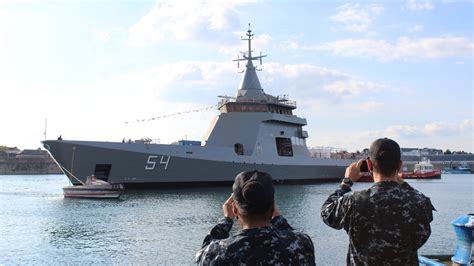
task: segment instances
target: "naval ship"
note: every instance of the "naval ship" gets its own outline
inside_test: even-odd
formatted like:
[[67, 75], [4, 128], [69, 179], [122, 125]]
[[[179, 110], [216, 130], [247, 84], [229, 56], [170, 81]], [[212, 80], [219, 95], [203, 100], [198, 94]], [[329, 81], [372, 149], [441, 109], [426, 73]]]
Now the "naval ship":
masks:
[[248, 42], [248, 51], [242, 52], [242, 58], [238, 57], [235, 61], [245, 63], [245, 70], [235, 97], [220, 96], [218, 107], [219, 113], [211, 125], [211, 129], [202, 142], [182, 141], [177, 144], [156, 144], [145, 141], [124, 143], [120, 142], [79, 141], [67, 140], [46, 140], [41, 143], [74, 185], [81, 185], [89, 175], [93, 174], [98, 178], [113, 184], [119, 183], [131, 187], [135, 185], [149, 186], [154, 185], [224, 182], [232, 182], [237, 174], [246, 170], [259, 170], [271, 174], [276, 181], [289, 183], [315, 181], [342, 178], [346, 167], [351, 161], [339, 159], [312, 158], [306, 144], [308, 133], [303, 128], [307, 123], [307, 119], [295, 116], [296, 103], [285, 96], [274, 96], [265, 93], [261, 86], [256, 72], [257, 68], [253, 62], [259, 60], [261, 66], [264, 55], [253, 56], [251, 44], [254, 35], [250, 28], [241, 39]]

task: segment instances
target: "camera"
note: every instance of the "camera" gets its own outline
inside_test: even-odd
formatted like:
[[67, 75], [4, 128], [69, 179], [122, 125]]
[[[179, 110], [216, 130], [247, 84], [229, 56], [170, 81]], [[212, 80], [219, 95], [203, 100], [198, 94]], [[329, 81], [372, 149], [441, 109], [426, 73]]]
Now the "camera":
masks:
[[360, 172], [369, 172], [367, 161], [367, 159], [365, 160], [363, 160], [361, 165], [360, 168]]

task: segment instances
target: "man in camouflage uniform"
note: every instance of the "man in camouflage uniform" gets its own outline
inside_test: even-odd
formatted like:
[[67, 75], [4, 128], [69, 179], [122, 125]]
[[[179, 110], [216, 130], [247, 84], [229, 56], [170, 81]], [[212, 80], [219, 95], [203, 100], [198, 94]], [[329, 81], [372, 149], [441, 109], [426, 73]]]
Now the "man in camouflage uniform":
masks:
[[360, 191], [352, 192], [351, 187], [353, 183], [358, 180], [361, 175], [360, 169], [363, 159], [347, 167], [344, 179], [340, 186], [330, 195], [321, 208], [321, 215], [324, 222], [331, 227], [338, 229], [344, 228], [349, 236], [349, 247], [347, 258], [347, 265], [418, 265], [417, 250], [427, 241], [431, 232], [430, 225], [434, 208], [428, 198], [405, 182], [398, 174], [402, 164], [401, 158], [400, 147], [395, 141], [386, 138], [374, 141], [369, 151], [368, 168], [373, 175], [374, 183], [370, 188]]
[[[309, 236], [295, 231], [281, 215], [275, 207], [273, 181], [270, 175], [256, 171], [247, 171], [239, 174], [235, 180], [232, 194], [223, 205], [224, 216], [205, 238], [201, 249], [196, 253], [196, 263], [206, 265], [314, 265], [315, 261], [313, 244]], [[233, 236], [229, 235], [235, 217], [242, 227], [242, 232]]]

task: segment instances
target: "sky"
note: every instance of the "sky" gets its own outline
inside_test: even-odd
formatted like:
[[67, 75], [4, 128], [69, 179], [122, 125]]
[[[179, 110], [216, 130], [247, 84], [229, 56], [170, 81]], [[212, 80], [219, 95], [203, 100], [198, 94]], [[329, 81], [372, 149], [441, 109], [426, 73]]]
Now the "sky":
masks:
[[264, 92], [273, 95], [287, 95], [297, 103], [296, 116], [307, 118], [308, 147], [326, 146], [353, 151], [366, 149], [374, 139], [382, 137], [394, 138], [402, 147], [419, 148], [425, 147], [473, 152], [473, 113], [474, 1], [442, 1], [420, 0], [396, 1], [253, 1], [220, 1], [102, 0], [66, 1], [0, 0], [0, 90], [2, 111], [0, 115], [0, 145], [16, 146], [22, 149], [41, 147], [40, 141], [62, 135], [63, 139], [113, 141], [144, 138], [159, 139], [161, 143], [170, 143], [181, 139], [202, 140], [218, 111], [216, 107], [220, 95], [235, 96], [242, 75], [234, 60], [247, 44], [240, 40], [250, 24], [254, 35], [253, 50], [267, 55], [258, 73]]

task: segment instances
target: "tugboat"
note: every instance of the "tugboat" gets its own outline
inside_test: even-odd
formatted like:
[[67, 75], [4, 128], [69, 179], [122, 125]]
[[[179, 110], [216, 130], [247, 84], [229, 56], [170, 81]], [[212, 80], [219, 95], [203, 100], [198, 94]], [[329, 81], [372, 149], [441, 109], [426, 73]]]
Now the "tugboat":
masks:
[[112, 183], [138, 187], [149, 187], [154, 184], [160, 185], [173, 183], [194, 185], [198, 182], [208, 183], [221, 182], [231, 182], [239, 172], [247, 170], [257, 170], [270, 173], [277, 182], [303, 182], [343, 178], [346, 166], [350, 164], [351, 160], [337, 159], [330, 160], [311, 157], [306, 144], [308, 133], [303, 128], [307, 123], [307, 119], [295, 116], [296, 103], [286, 96], [273, 96], [264, 92], [259, 81], [253, 61], [258, 60], [262, 65], [262, 59], [265, 55], [254, 56], [251, 44], [254, 35], [249, 28], [242, 40], [248, 41], [248, 50], [234, 61], [246, 63], [243, 77], [235, 97], [222, 96], [218, 106], [220, 113], [213, 122], [208, 135], [200, 142], [189, 142], [193, 145], [156, 144], [145, 142], [109, 142], [64, 140], [48, 140], [41, 142], [62, 169], [74, 185], [81, 184], [72, 175], [84, 177], [92, 173], [99, 179]]
[[416, 164], [415, 163], [415, 168], [413, 172], [403, 172], [399, 173], [399, 176], [405, 179], [437, 179], [441, 178], [441, 171], [437, 170], [434, 170], [433, 165], [431, 164], [429, 159], [425, 159], [420, 162]]

